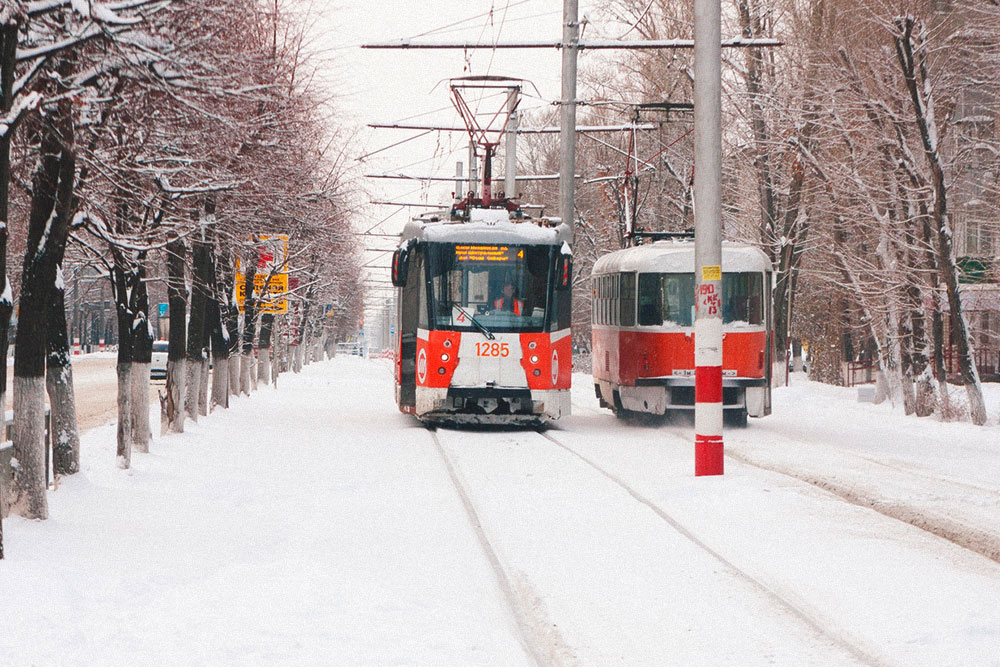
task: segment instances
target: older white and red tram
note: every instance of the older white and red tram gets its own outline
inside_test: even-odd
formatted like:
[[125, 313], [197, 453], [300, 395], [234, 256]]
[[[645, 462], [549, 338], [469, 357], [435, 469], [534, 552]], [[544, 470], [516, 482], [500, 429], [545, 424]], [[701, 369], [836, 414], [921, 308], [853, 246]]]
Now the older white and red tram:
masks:
[[[695, 312], [694, 242], [689, 239], [670, 239], [626, 248], [599, 258], [593, 269], [592, 365], [596, 393], [603, 407], [609, 407], [619, 416], [627, 412], [662, 413], [695, 409], [694, 323]], [[746, 425], [747, 415], [758, 417], [771, 414], [771, 265], [764, 253], [752, 246], [724, 242], [722, 249], [723, 364], [723, 409], [726, 422], [731, 425]]]
[[570, 285], [572, 260], [568, 242], [571, 233], [568, 227], [530, 218], [503, 200], [498, 208], [474, 206], [471, 197], [450, 209], [417, 217], [405, 226], [399, 247], [393, 255], [392, 280], [398, 288], [398, 330], [395, 342], [396, 401], [400, 410], [427, 422], [477, 424], [534, 423], [569, 415], [571, 374]]

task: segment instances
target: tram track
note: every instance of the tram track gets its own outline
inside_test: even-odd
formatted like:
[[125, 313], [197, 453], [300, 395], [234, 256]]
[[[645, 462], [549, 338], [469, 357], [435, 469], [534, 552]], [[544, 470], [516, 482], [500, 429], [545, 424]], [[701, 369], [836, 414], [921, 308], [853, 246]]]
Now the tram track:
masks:
[[[735, 578], [742, 581], [768, 601], [770, 605], [799, 622], [818, 638], [850, 656], [860, 664], [879, 666], [886, 663], [856, 639], [834, 628], [819, 614], [790, 599], [788, 595], [760, 580], [714, 549], [680, 521], [624, 480], [560, 440], [544, 427], [522, 433], [540, 436], [550, 445], [554, 445], [622, 490], [639, 505], [648, 510], [683, 538], [716, 561]], [[552, 622], [541, 623], [533, 617], [518, 589], [523, 588], [511, 575], [511, 567], [504, 563], [496, 547], [485, 530], [474, 501], [475, 493], [463, 479], [461, 472], [435, 430], [428, 429], [430, 436], [461, 502], [480, 547], [491, 567], [523, 648], [537, 666], [576, 664], [572, 650], [561, 643], [561, 638], [549, 635]]]
[[760, 593], [773, 604], [801, 622], [817, 635], [826, 639], [846, 652], [863, 664], [873, 665], [883, 665], [883, 661], [844, 635], [829, 628], [827, 623], [788, 599], [779, 592], [741, 568], [702, 540], [692, 531], [654, 502], [642, 494], [624, 480], [556, 438], [549, 431], [540, 429], [535, 432], [543, 438], [572, 455], [623, 490], [638, 503], [651, 511], [679, 534], [716, 560], [733, 575], [745, 582]]
[[[776, 464], [767, 463], [742, 452], [734, 451], [734, 447], [727, 447], [725, 454], [727, 458], [745, 465], [791, 478], [832, 494], [851, 504], [871, 510], [884, 516], [907, 524], [1000, 564], [1000, 535], [918, 506], [911, 503], [894, 502], [878, 498], [854, 485], [845, 484], [824, 476]], [[854, 459], [908, 476], [912, 476], [987, 496], [1000, 506], [1000, 490], [948, 477], [923, 467], [901, 463], [890, 463], [843, 448], [828, 446], [830, 450], [838, 455]], [[603, 411], [574, 402], [572, 407], [598, 414], [607, 414]]]
[[427, 431], [455, 489], [481, 549], [490, 565], [510, 616], [514, 623], [521, 646], [537, 667], [547, 667], [555, 663], [545, 657], [544, 653], [535, 638], [539, 630], [533, 627], [515, 591], [515, 587], [495, 548], [487, 536], [478, 513], [466, 487], [455, 465], [442, 444], [435, 428], [429, 427]]
[[[741, 453], [735, 452], [730, 449], [726, 450], [726, 457], [752, 467], [781, 475], [803, 482], [832, 494], [851, 504], [871, 510], [886, 517], [905, 523], [960, 547], [1000, 564], [1000, 536], [918, 507], [908, 504], [888, 501], [876, 498], [853, 487], [821, 476], [758, 461]], [[978, 490], [1000, 497], [996, 492], [973, 485], [954, 482], [955, 485]], [[914, 472], [896, 469], [906, 475]], [[867, 457], [856, 456], [867, 461]]]

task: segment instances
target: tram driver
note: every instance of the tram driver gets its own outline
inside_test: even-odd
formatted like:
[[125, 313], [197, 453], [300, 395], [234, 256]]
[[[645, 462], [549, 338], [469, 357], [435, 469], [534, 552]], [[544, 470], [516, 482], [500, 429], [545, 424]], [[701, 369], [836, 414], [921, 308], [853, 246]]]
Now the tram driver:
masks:
[[516, 291], [512, 278], [509, 276], [505, 276], [502, 291], [502, 295], [494, 301], [494, 310], [501, 311], [511, 312], [515, 315], [522, 315], [524, 308], [524, 302], [514, 296]]

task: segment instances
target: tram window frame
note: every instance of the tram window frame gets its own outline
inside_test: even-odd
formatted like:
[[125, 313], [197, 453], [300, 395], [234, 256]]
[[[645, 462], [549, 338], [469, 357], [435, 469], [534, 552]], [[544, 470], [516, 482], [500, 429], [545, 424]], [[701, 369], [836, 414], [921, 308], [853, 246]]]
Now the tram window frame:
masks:
[[617, 273], [611, 277], [611, 317], [613, 326], [618, 326], [620, 323], [618, 319], [618, 284], [621, 282]]
[[631, 327], [635, 325], [636, 295], [636, 274], [622, 272], [619, 276], [619, 325]]
[[[731, 324], [741, 322], [751, 326], [761, 326], [765, 323], [764, 302], [764, 275], [760, 272], [731, 272], [723, 274], [722, 281], [723, 324]], [[734, 295], [734, 290], [738, 285], [741, 294]], [[743, 302], [736, 308], [738, 301]]]
[[417, 281], [418, 295], [418, 313], [417, 324], [418, 328], [428, 329], [430, 320], [429, 316], [428, 289], [430, 278], [427, 272], [428, 263], [424, 261], [424, 248], [418, 244], [413, 250], [409, 259], [410, 265], [409, 269], [411, 280], [415, 277]]
[[694, 274], [675, 272], [657, 273], [649, 272], [638, 274], [637, 297], [639, 306], [638, 321], [640, 326], [668, 326], [688, 328], [694, 326]]
[[662, 274], [646, 272], [637, 274], [637, 300], [638, 312], [637, 321], [640, 326], [662, 326], [663, 322], [662, 285], [660, 278]]

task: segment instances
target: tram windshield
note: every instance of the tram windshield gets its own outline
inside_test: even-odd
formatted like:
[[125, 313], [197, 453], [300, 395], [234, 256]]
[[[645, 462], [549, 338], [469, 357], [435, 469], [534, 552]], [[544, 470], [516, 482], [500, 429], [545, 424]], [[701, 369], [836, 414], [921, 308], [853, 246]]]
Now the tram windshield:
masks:
[[466, 330], [483, 329], [505, 332], [544, 331], [555, 292], [549, 290], [549, 277], [557, 246], [529, 246], [498, 244], [434, 244], [428, 248], [428, 293], [426, 307], [432, 329]]
[[[640, 325], [660, 326], [666, 323], [681, 326], [693, 326], [695, 315], [695, 303], [694, 299], [695, 283], [693, 274], [670, 274], [649, 273], [638, 275], [638, 321]], [[730, 324], [760, 325], [764, 322], [763, 303], [763, 273], [723, 273], [722, 280], [723, 323]]]

